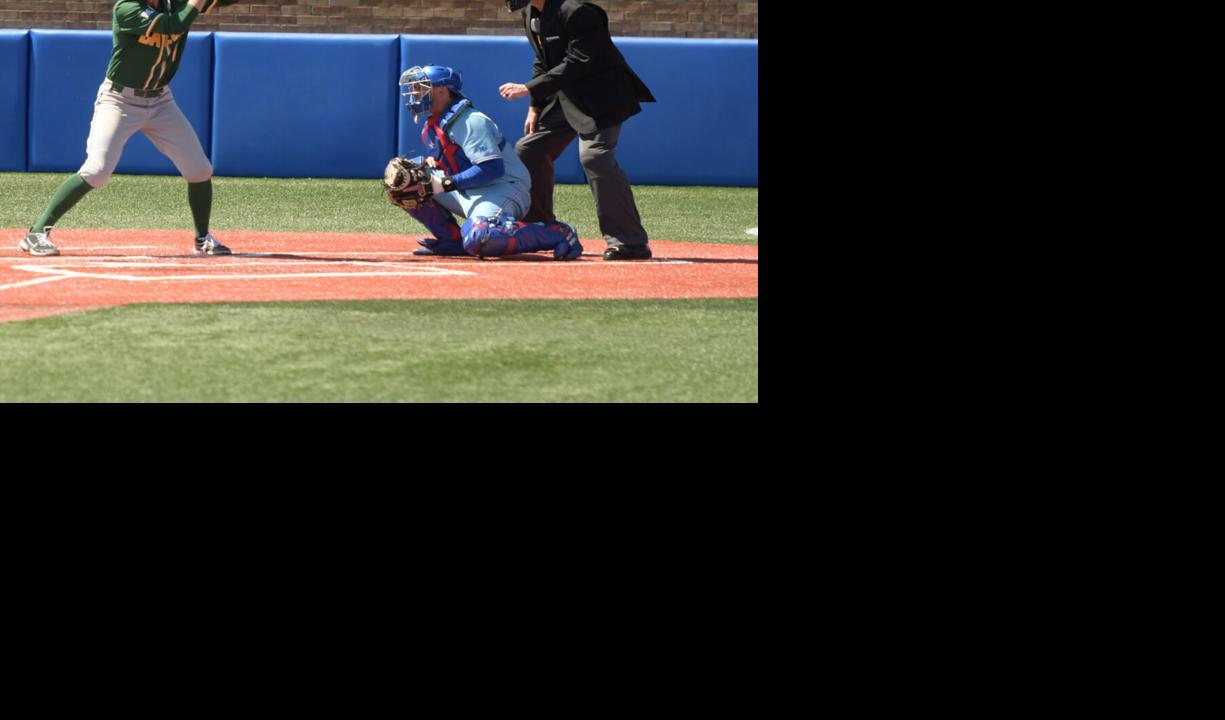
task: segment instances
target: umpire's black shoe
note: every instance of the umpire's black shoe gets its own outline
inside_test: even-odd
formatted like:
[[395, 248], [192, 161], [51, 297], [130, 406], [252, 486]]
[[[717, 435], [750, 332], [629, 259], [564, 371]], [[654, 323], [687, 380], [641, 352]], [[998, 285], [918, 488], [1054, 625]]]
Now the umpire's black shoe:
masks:
[[652, 257], [652, 253], [648, 245], [624, 245], [608, 247], [603, 254], [604, 260], [630, 260], [649, 259]]

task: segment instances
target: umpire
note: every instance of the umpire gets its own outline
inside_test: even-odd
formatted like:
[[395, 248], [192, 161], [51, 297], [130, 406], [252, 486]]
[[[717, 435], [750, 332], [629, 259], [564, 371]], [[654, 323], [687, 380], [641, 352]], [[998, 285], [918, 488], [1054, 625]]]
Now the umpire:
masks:
[[524, 127], [524, 136], [514, 149], [531, 174], [531, 206], [524, 222], [556, 222], [553, 203], [555, 161], [578, 135], [580, 160], [594, 197], [600, 229], [608, 245], [603, 255], [605, 260], [649, 259], [651, 253], [629, 180], [616, 161], [615, 152], [623, 122], [642, 111], [639, 103], [656, 100], [612, 42], [605, 10], [585, 0], [505, 0], [509, 12], [523, 10], [524, 29], [536, 55], [532, 80], [525, 84], [505, 83], [498, 91], [507, 100], [530, 96], [531, 100]]

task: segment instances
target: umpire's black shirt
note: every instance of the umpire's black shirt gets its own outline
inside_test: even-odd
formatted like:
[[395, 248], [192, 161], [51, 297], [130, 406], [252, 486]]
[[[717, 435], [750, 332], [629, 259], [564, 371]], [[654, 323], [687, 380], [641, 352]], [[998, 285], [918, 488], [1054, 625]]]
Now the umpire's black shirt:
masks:
[[618, 124], [641, 111], [640, 102], [655, 102], [651, 92], [629, 66], [612, 41], [605, 10], [585, 0], [546, 0], [542, 13], [529, 5], [523, 11], [525, 32], [536, 55], [532, 80], [525, 84], [531, 94], [531, 104], [539, 109], [541, 122], [560, 107], [569, 125], [580, 134], [592, 133]]

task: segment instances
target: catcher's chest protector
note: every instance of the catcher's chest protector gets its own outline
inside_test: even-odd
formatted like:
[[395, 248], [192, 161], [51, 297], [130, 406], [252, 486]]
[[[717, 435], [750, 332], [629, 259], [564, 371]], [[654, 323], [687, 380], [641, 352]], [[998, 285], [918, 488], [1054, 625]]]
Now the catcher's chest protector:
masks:
[[472, 109], [471, 100], [463, 99], [453, 105], [448, 112], [437, 118], [432, 117], [427, 120], [421, 136], [422, 143], [429, 150], [438, 149], [439, 153], [436, 157], [443, 163], [445, 172], [449, 175], [455, 175], [470, 167], [471, 163], [463, 152], [460, 146], [451, 141], [448, 132], [455, 122]]

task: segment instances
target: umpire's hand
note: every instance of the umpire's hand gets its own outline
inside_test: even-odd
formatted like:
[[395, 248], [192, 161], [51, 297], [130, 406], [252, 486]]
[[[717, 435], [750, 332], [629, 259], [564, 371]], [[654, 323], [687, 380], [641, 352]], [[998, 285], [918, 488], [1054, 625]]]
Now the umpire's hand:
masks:
[[500, 95], [507, 100], [512, 100], [530, 95], [529, 91], [524, 84], [511, 83], [507, 83], [500, 86], [499, 91]]

